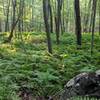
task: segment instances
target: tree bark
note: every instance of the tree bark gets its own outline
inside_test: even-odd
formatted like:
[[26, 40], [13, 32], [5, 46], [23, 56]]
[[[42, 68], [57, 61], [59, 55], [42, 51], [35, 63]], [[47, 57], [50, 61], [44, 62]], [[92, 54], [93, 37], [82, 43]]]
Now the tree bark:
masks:
[[65, 8], [64, 4], [64, 0], [63, 1], [62, 9], [62, 13], [61, 24], [61, 33], [63, 34], [65, 31], [65, 17], [64, 6]]
[[3, 42], [7, 43], [5, 42], [11, 42], [11, 41], [13, 37], [13, 33], [15, 28], [17, 24], [20, 19], [21, 15], [21, 13], [18, 14], [18, 18], [16, 20], [16, 0], [12, 0], [13, 10], [13, 17], [12, 21], [13, 19], [12, 24], [11, 31], [9, 36], [7, 40]]
[[5, 28], [5, 32], [9, 31], [9, 16], [10, 4], [10, 0], [8, 0], [7, 10], [6, 13], [7, 13], [6, 16]]
[[[88, 27], [90, 15], [91, 4], [91, 0], [89, 0], [88, 5], [87, 14], [84, 15], [84, 27], [83, 32], [88, 32]], [[86, 4], [85, 3], [85, 5], [86, 5]]]
[[52, 53], [52, 47], [50, 34], [50, 30], [49, 17], [49, 1], [47, 0], [43, 0], [43, 8], [44, 20], [46, 32], [47, 37], [48, 51], [50, 53]]
[[57, 44], [61, 43], [60, 42], [59, 37], [60, 39], [60, 35], [61, 23], [61, 14], [62, 4], [62, 0], [57, 0], [57, 13], [55, 21], [56, 19], [56, 34]]
[[1, 19], [0, 20], [0, 32], [2, 32], [2, 28]]
[[95, 26], [95, 22], [96, 14], [96, 10], [97, 0], [93, 0], [93, 7], [92, 5], [93, 9], [92, 7], [93, 15], [92, 28], [92, 33], [91, 46], [91, 55], [93, 52], [94, 42], [94, 38]]
[[[100, 34], [100, 7], [99, 8], [99, 36]], [[100, 5], [100, 1], [97, 2], [99, 2], [99, 6]]]
[[12, 23], [11, 32], [8, 38], [8, 42], [11, 42], [13, 36], [13, 32], [16, 25], [15, 21], [16, 11], [16, 0], [12, 0], [13, 12], [13, 19]]
[[50, 32], [53, 33], [53, 17], [51, 4], [50, 0], [48, 0], [49, 4], [50, 16]]
[[75, 28], [77, 40], [77, 45], [79, 45], [80, 47], [81, 43], [81, 37], [82, 39], [81, 30], [81, 23], [80, 10], [80, 4], [79, 0], [74, 0], [75, 14], [75, 18], [76, 30]]
[[20, 16], [19, 20], [18, 27], [19, 32], [23, 31], [23, 14], [24, 4], [24, 0], [20, 0], [19, 12]]
[[[92, 12], [93, 8], [93, 7], [92, 8], [93, 5], [91, 7], [92, 7], [91, 9], [91, 13], [90, 18], [89, 28], [88, 32], [91, 32], [92, 28], [93, 15], [93, 10]], [[93, 3], [93, 0], [91, 2], [91, 4], [94, 4]]]

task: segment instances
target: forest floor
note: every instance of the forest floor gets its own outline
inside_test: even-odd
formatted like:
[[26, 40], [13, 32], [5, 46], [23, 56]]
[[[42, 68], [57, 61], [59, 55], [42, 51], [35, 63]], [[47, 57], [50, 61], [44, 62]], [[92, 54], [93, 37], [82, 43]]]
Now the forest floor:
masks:
[[13, 43], [8, 43], [4, 44], [3, 42], [6, 36], [8, 35], [0, 36], [0, 100], [20, 100], [19, 95], [24, 98], [25, 95], [30, 95], [30, 94], [35, 97], [36, 96], [48, 96], [53, 95], [62, 89], [68, 80], [77, 74], [85, 71], [94, 71], [98, 69], [100, 69], [100, 37], [97, 33], [95, 36], [94, 45], [94, 52], [91, 57], [91, 53], [90, 51], [91, 47], [91, 34], [83, 34], [82, 45], [81, 49], [77, 51], [76, 44], [75, 35], [70, 33], [64, 33], [61, 38], [61, 43], [58, 45], [56, 45], [55, 35], [53, 34], [52, 33], [52, 38], [53, 54], [50, 54], [47, 52], [46, 37], [44, 33], [23, 33], [23, 40], [19, 37], [16, 34], [16, 39], [14, 38], [12, 42]]

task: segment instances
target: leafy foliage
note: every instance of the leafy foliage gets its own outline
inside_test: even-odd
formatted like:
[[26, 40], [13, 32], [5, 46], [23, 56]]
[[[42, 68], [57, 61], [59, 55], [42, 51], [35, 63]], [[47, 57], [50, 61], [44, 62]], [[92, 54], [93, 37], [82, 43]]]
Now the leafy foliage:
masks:
[[[25, 87], [27, 87], [33, 96], [46, 96], [53, 95], [60, 90], [61, 90], [66, 82], [75, 75], [81, 72], [92, 71], [96, 70], [100, 68], [100, 52], [99, 37], [97, 34], [95, 37], [95, 46], [94, 53], [91, 57], [90, 48], [90, 34], [84, 34], [83, 37], [83, 45], [80, 50], [77, 50], [75, 44], [75, 36], [72, 34], [63, 34], [61, 39], [61, 43], [58, 47], [55, 43], [55, 36], [56, 35], [52, 34], [54, 52], [53, 54], [49, 54], [47, 51], [46, 44], [46, 38], [44, 33], [40, 33], [42, 34], [40, 35], [36, 33], [24, 33], [23, 36], [23, 42], [19, 40], [18, 39], [14, 40], [12, 44], [6, 44], [0, 43], [0, 100], [20, 100], [19, 96], [19, 92], [20, 88]], [[1, 40], [2, 40], [2, 36], [1, 38], [0, 36]]]

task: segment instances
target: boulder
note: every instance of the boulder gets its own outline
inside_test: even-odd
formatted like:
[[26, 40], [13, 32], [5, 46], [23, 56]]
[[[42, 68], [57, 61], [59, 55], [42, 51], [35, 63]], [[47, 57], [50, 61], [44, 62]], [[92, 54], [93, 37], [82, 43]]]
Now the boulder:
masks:
[[100, 70], [99, 70], [95, 72], [83, 73], [82, 73], [76, 76], [70, 80], [69, 80], [65, 86], [64, 90], [61, 96], [61, 100], [68, 100], [66, 99], [74, 96], [86, 96], [100, 98]]

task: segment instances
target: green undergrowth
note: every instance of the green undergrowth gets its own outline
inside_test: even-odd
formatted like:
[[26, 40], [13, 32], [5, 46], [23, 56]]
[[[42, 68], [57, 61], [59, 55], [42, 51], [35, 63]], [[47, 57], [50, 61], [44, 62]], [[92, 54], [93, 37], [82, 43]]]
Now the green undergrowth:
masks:
[[51, 96], [61, 90], [68, 80], [77, 74], [82, 72], [86, 72], [94, 71], [100, 68], [100, 37], [97, 33], [95, 36], [94, 47], [94, 52], [91, 57], [90, 47], [91, 45], [91, 34], [83, 34], [82, 45], [82, 46], [78, 51], [76, 44], [75, 35], [70, 33], [64, 33], [61, 37], [61, 41], [59, 45], [56, 45], [56, 41], [55, 36], [52, 32], [52, 38], [53, 54], [49, 54], [47, 51], [46, 37], [44, 33], [23, 33], [22, 40], [21, 37], [16, 36], [16, 40], [15, 37], [12, 42], [13, 43], [8, 43], [4, 44], [3, 41], [5, 39], [5, 35], [0, 37], [0, 100], [20, 100], [19, 95], [18, 97], [20, 88], [25, 87], [30, 91], [31, 91], [31, 95], [33, 95], [33, 97], [38, 96]]

